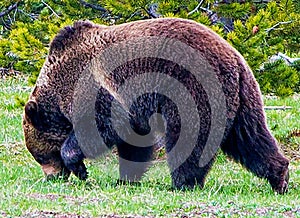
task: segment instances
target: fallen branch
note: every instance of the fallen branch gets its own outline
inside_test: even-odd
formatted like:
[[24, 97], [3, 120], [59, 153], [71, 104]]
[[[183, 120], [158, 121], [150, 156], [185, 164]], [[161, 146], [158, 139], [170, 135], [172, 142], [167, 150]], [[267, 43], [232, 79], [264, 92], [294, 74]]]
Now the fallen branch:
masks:
[[292, 109], [292, 107], [288, 106], [264, 106], [264, 109], [267, 110], [285, 110]]
[[281, 25], [288, 24], [292, 23], [294, 21], [287, 21], [283, 22], [279, 22], [270, 28], [266, 29], [265, 31], [268, 33], [275, 29], [276, 28]]
[[270, 57], [269, 62], [273, 63], [274, 62], [279, 61], [277, 60], [282, 60], [288, 65], [290, 65], [297, 61], [300, 61], [300, 58], [292, 58], [280, 52], [279, 53]]
[[276, 61], [283, 60], [284, 62], [287, 66], [291, 66], [294, 62], [299, 61], [300, 61], [300, 58], [292, 58], [280, 52], [276, 54], [271, 56], [272, 57], [269, 57], [268, 61], [264, 62], [260, 67], [259, 69], [262, 73], [264, 71], [265, 67], [265, 65], [271, 63], [275, 63]]
[[9, 6], [7, 9], [0, 13], [0, 17], [2, 17], [8, 14], [12, 11], [17, 8], [18, 4], [19, 3], [15, 3], [15, 4]]
[[103, 7], [101, 5], [97, 5], [89, 3], [83, 0], [79, 0], [79, 1], [83, 6], [88, 7], [93, 9], [98, 10], [104, 13], [108, 11]]

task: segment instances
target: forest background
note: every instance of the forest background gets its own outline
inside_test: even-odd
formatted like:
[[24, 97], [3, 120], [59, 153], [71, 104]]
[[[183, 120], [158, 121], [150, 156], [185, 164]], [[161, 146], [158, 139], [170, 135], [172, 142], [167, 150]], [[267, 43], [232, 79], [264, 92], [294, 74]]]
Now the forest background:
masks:
[[283, 97], [289, 96], [300, 91], [300, 1], [296, 0], [224, 0], [220, 1], [212, 0], [122, 0], [118, 1], [112, 0], [17, 0], [0, 1], [0, 68], [1, 74], [12, 74], [19, 73], [29, 75], [29, 84], [34, 83], [47, 54], [49, 47], [49, 43], [61, 28], [67, 25], [71, 25], [74, 21], [87, 19], [97, 23], [112, 25], [143, 19], [151, 19], [159, 17], [180, 17], [194, 20], [210, 27], [229, 42], [244, 56], [254, 73], [264, 94], [272, 94]]

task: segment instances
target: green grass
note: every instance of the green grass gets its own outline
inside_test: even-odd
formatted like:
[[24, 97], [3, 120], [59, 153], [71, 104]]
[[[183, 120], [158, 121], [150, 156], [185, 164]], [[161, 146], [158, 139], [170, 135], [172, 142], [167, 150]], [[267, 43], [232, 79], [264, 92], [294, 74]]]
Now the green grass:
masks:
[[[57, 182], [44, 181], [41, 169], [28, 152], [25, 147], [22, 136], [21, 120], [22, 110], [15, 106], [14, 99], [15, 94], [26, 96], [30, 90], [26, 85], [25, 79], [8, 79], [0, 82], [0, 123], [0, 216], [14, 217], [18, 216], [27, 217], [63, 217], [60, 215], [74, 216], [78, 215], [87, 217], [104, 215], [125, 216], [163, 216], [172, 217], [189, 216], [236, 217], [284, 217], [288, 216], [300, 217], [300, 163], [294, 158], [291, 163], [290, 174], [290, 189], [287, 195], [281, 196], [273, 193], [267, 182], [254, 176], [236, 164], [227, 159], [224, 155], [220, 154], [209, 175], [204, 190], [197, 189], [190, 191], [176, 191], [171, 189], [171, 181], [166, 164], [162, 162], [156, 163], [147, 174], [140, 185], [118, 185], [116, 182], [118, 178], [118, 169], [117, 158], [111, 154], [97, 161], [87, 161], [87, 165], [90, 176], [86, 182], [80, 182], [73, 175], [68, 182], [55, 181]], [[290, 98], [283, 100], [266, 100], [267, 105], [283, 105], [292, 106], [293, 110], [281, 111], [268, 111], [268, 121], [270, 127], [280, 142], [284, 143], [288, 141], [288, 145], [299, 149], [299, 137], [294, 137], [287, 139], [292, 129], [300, 129], [300, 100]]]
[[280, 99], [275, 97], [269, 98], [265, 97], [265, 104], [269, 106], [289, 106], [293, 109], [283, 110], [271, 110], [267, 111], [268, 123], [269, 127], [274, 135], [277, 139], [283, 148], [291, 158], [300, 158], [300, 137], [292, 137], [293, 133], [298, 132], [300, 135], [300, 95], [296, 95], [290, 98]]

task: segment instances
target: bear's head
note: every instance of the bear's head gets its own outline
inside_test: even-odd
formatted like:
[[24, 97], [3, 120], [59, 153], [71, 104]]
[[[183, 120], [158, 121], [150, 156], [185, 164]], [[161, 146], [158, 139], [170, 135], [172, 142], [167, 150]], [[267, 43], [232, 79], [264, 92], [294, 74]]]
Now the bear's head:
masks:
[[[36, 161], [41, 165], [42, 169], [45, 174], [47, 179], [59, 177], [69, 178], [68, 177], [70, 173], [64, 165], [63, 161], [60, 154], [60, 150], [63, 143], [67, 137], [72, 128], [72, 126], [67, 119], [58, 113], [48, 112], [45, 109], [41, 108], [35, 100], [30, 100], [26, 103], [23, 118], [23, 127], [26, 146]], [[62, 123], [64, 127], [61, 126]]]
[[[68, 96], [72, 96], [71, 89], [72, 80], [75, 80], [75, 76], [69, 72], [78, 71], [80, 59], [78, 56], [90, 50], [84, 47], [81, 42], [85, 41], [90, 34], [83, 34], [93, 27], [93, 23], [86, 21], [78, 21], [72, 26], [67, 26], [61, 30], [51, 42], [48, 56], [41, 71], [34, 89], [29, 98], [29, 101], [25, 104], [23, 119], [23, 129], [26, 146], [29, 151], [37, 162], [42, 166], [42, 170], [48, 178], [56, 177], [63, 175], [67, 178], [70, 173], [65, 166], [61, 157], [61, 147], [69, 135], [73, 128], [71, 123], [60, 110], [61, 104], [67, 104]], [[64, 95], [60, 99], [59, 95]], [[73, 59], [78, 61], [74, 63]], [[65, 76], [56, 76], [57, 74]]]

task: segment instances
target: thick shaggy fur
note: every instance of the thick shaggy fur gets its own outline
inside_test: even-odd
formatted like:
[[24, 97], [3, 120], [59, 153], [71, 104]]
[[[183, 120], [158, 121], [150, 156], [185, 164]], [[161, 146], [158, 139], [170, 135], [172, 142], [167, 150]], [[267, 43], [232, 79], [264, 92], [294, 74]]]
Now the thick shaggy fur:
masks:
[[[261, 95], [257, 82], [242, 56], [223, 39], [206, 27], [195, 22], [181, 19], [154, 19], [109, 27], [97, 25], [89, 22], [77, 22], [71, 27], [64, 27], [51, 43], [49, 55], [43, 67], [38, 81], [39, 85], [35, 87], [25, 108], [23, 123], [26, 145], [33, 156], [42, 166], [45, 173], [49, 176], [62, 174], [67, 178], [71, 171], [81, 179], [86, 179], [87, 173], [83, 161], [85, 157], [79, 147], [70, 117], [75, 86], [88, 63], [106, 48], [116, 42], [133, 39], [139, 36], [157, 36], [175, 39], [184, 43], [199, 51], [213, 68], [221, 84], [226, 100], [226, 127], [221, 149], [239, 163], [259, 177], [267, 179], [275, 191], [282, 193], [287, 191], [289, 162], [279, 151], [275, 140], [267, 128]], [[196, 145], [191, 154], [181, 166], [171, 172], [173, 184], [176, 188], [203, 186], [205, 178], [212, 165], [214, 158], [204, 167], [199, 167], [198, 163], [208, 136], [210, 125], [210, 109], [208, 99], [202, 86], [196, 82], [194, 76], [177, 64], [155, 58], [146, 58], [132, 61], [115, 70], [109, 82], [100, 87], [96, 104], [96, 119], [98, 129], [106, 144], [110, 147], [116, 144], [120, 157], [127, 160], [146, 163], [152, 157], [153, 147], [137, 148], [120, 139], [113, 129], [109, 119], [110, 115], [110, 105], [114, 95], [111, 90], [115, 90], [123, 84], [125, 80], [145, 72], [160, 72], [175, 78], [184, 85], [195, 99], [201, 122], [201, 131]], [[167, 122], [166, 136], [164, 142], [167, 153], [171, 150], [179, 136], [180, 130], [180, 117], [175, 105], [167, 98], [156, 93], [149, 93], [139, 99], [131, 108], [131, 126], [140, 135], [149, 133], [148, 119], [154, 113], [158, 112], [164, 115]], [[121, 179], [131, 177], [128, 166], [120, 161], [120, 173]], [[138, 170], [142, 173], [148, 169], [146, 164]], [[168, 163], [172, 166], [172, 160], [168, 158]], [[131, 51], [127, 47], [129, 56]]]

